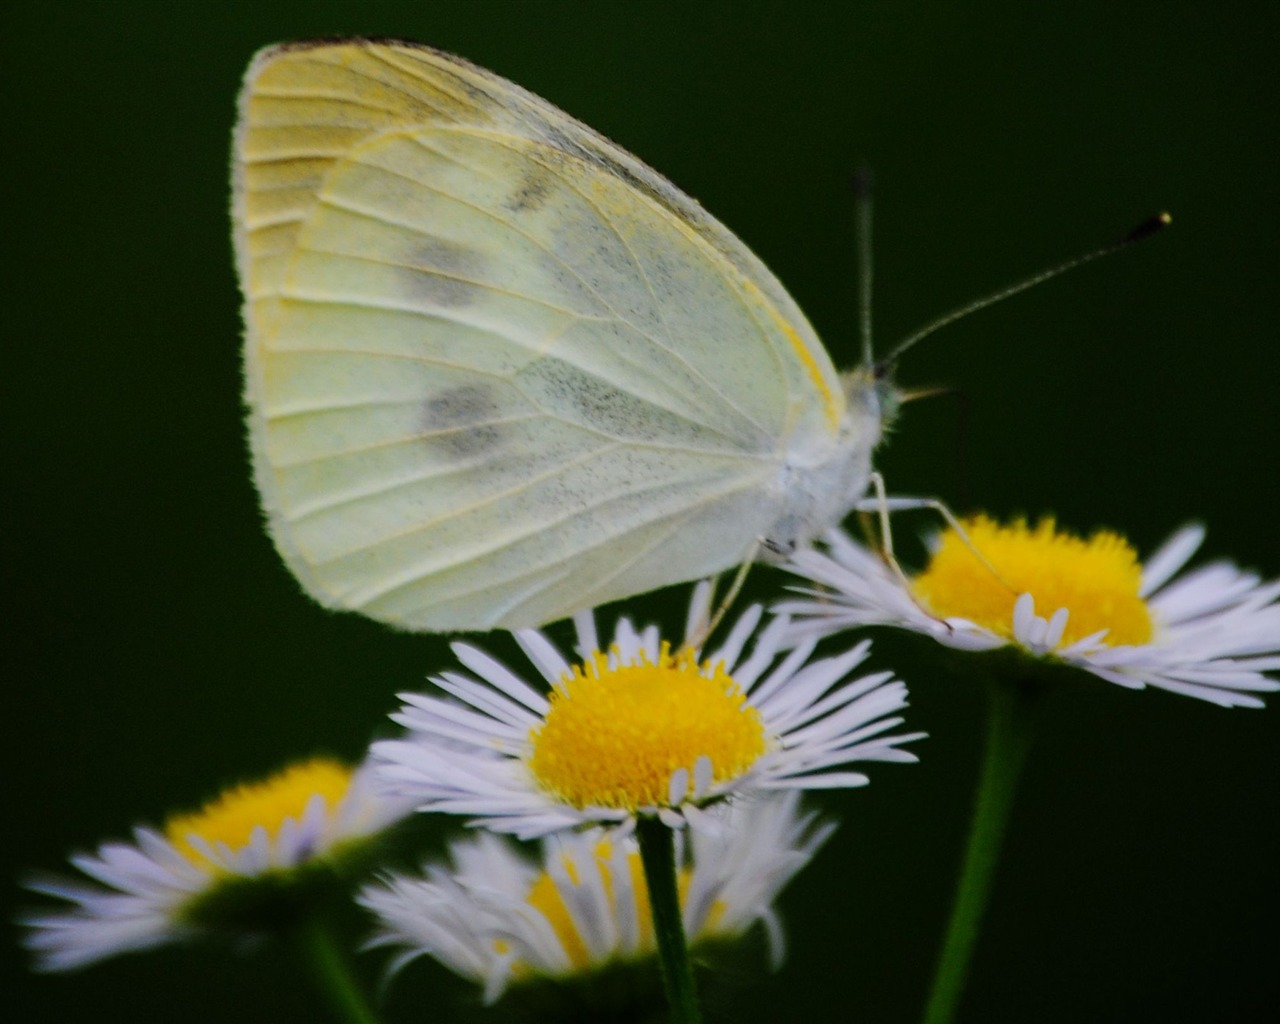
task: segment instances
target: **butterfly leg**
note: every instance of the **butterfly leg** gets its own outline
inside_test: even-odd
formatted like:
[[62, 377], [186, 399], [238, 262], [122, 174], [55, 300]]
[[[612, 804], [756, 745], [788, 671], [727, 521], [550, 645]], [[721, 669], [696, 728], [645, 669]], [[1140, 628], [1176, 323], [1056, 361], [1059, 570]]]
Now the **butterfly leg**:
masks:
[[763, 542], [757, 538], [736, 571], [725, 596], [717, 604], [714, 614], [696, 630], [689, 629], [685, 645], [695, 650], [701, 649], [712, 634], [722, 621], [743, 587], [748, 573], [755, 560]]
[[873, 471], [869, 477], [869, 487], [875, 492], [874, 497], [863, 498], [854, 504], [853, 509], [860, 513], [877, 513], [879, 522], [880, 548], [882, 557], [906, 589], [910, 592], [909, 580], [896, 558], [894, 551], [889, 516], [893, 512], [927, 509], [936, 512], [956, 534], [961, 541], [980, 562], [997, 580], [1011, 591], [1016, 590], [976, 546], [958, 519], [946, 504], [937, 499], [916, 497], [889, 497], [886, 492], [883, 478], [879, 472]]

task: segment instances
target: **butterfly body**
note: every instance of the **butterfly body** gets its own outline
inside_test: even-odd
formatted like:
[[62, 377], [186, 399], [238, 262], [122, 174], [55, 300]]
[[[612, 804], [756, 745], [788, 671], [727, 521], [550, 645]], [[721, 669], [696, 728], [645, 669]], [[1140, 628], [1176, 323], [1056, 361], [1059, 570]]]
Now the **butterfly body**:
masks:
[[841, 378], [798, 307], [759, 260], [700, 206], [634, 157], [529, 92], [455, 57], [412, 44], [353, 40], [275, 47], [257, 56], [246, 77], [237, 128], [233, 212], [246, 318], [246, 398], [256, 477], [275, 543], [302, 585], [323, 604], [359, 611], [409, 629], [448, 630], [537, 625], [603, 602], [728, 569], [754, 553], [782, 555], [839, 521], [866, 488], [872, 450], [880, 439], [886, 386], [862, 370]]

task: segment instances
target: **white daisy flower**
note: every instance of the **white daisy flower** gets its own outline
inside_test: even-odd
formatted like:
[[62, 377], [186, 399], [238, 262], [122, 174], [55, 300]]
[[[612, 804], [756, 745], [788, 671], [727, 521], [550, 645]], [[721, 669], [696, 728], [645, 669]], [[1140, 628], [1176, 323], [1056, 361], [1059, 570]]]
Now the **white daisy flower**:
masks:
[[55, 878], [30, 881], [26, 887], [69, 902], [70, 907], [29, 913], [21, 920], [30, 930], [23, 942], [37, 954], [37, 967], [50, 971], [69, 970], [119, 954], [179, 941], [229, 923], [219, 916], [229, 910], [209, 898], [226, 895], [234, 885], [243, 887], [235, 913], [254, 913], [253, 883], [277, 881], [292, 871], [337, 866], [369, 838], [410, 813], [411, 805], [376, 792], [370, 767], [353, 768], [325, 758], [294, 764], [264, 781], [230, 788], [197, 812], [172, 816], [161, 830], [135, 827], [133, 842], [107, 842], [94, 853], [71, 856], [71, 864], [98, 884]]
[[[492, 829], [528, 838], [570, 827], [597, 824], [633, 825], [637, 815], [658, 816], [673, 828], [698, 815], [698, 809], [726, 797], [765, 790], [861, 786], [868, 777], [843, 767], [858, 761], [915, 762], [915, 756], [899, 748], [921, 734], [885, 735], [902, 721], [895, 714], [906, 705], [906, 687], [886, 671], [846, 682], [849, 673], [867, 657], [867, 641], [838, 656], [810, 661], [814, 640], [780, 653], [787, 622], [777, 618], [756, 635], [763, 611], [756, 605], [739, 619], [721, 648], [704, 657], [686, 645], [673, 652], [654, 626], [639, 632], [623, 617], [605, 654], [600, 650], [593, 613], [576, 615], [578, 664], [571, 664], [539, 630], [520, 630], [514, 637], [552, 692], [545, 694], [475, 647], [455, 642], [453, 653], [474, 676], [447, 671], [431, 681], [452, 698], [409, 694], [393, 719], [408, 730], [408, 738], [374, 743], [372, 754], [383, 763], [379, 775], [394, 793], [416, 800], [422, 810], [463, 814]], [[691, 603], [686, 638], [704, 634], [711, 587], [700, 584]], [[749, 656], [744, 650], [756, 633]]]
[[1265, 673], [1280, 667], [1280, 581], [1267, 582], [1226, 562], [1211, 563], [1175, 578], [1204, 540], [1204, 528], [1194, 524], [1177, 531], [1144, 565], [1124, 538], [1102, 530], [1086, 540], [1058, 531], [1050, 518], [1032, 528], [1022, 521], [1004, 527], [983, 516], [963, 523], [966, 534], [988, 564], [983, 563], [954, 531], [947, 530], [934, 546], [928, 566], [904, 585], [877, 554], [838, 530], [827, 535], [828, 553], [808, 549], [793, 556], [788, 568], [824, 588], [803, 591], [806, 597], [781, 602], [775, 610], [795, 616], [788, 638], [805, 642], [858, 626], [885, 625], [916, 631], [955, 649], [981, 651], [1013, 645], [1034, 657], [1082, 669], [1110, 682], [1135, 690], [1150, 686], [1228, 706], [1262, 707], [1258, 693], [1280, 689]]
[[[426, 866], [425, 877], [394, 875], [364, 889], [357, 900], [377, 916], [380, 928], [370, 945], [404, 948], [391, 965], [393, 971], [426, 954], [483, 988], [485, 1003], [497, 1001], [509, 984], [548, 978], [566, 980], [610, 966], [657, 956], [647, 890], [634, 837], [597, 829], [545, 837], [536, 867], [507, 840], [487, 832], [450, 846], [451, 865]], [[814, 824], [814, 815], [798, 813], [798, 791], [716, 807], [705, 815], [712, 827], [687, 831], [679, 875], [683, 925], [691, 946], [740, 937], [758, 922], [766, 929], [772, 966], [780, 965], [784, 949], [782, 929], [774, 905], [777, 896], [835, 829], [833, 823]]]

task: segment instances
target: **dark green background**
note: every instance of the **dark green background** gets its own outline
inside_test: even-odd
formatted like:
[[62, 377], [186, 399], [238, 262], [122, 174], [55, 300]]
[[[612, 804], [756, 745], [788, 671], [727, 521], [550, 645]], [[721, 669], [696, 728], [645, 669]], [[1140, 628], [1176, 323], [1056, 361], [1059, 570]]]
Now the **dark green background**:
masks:
[[[320, 750], [356, 758], [402, 691], [447, 662], [443, 642], [324, 612], [298, 592], [261, 529], [241, 431], [238, 304], [226, 218], [228, 146], [239, 76], [255, 49], [281, 39], [360, 33], [405, 36], [458, 52], [547, 97], [660, 168], [740, 234], [787, 283], [843, 366], [855, 358], [850, 169], [866, 160], [877, 172], [876, 319], [882, 345], [937, 313], [1170, 208], [1176, 224], [1164, 237], [976, 316], [914, 351], [901, 369], [905, 384], [952, 384], [968, 398], [911, 406], [879, 463], [895, 493], [926, 493], [1000, 513], [1053, 511], [1077, 529], [1106, 524], [1126, 530], [1144, 552], [1190, 517], [1210, 525], [1206, 554], [1280, 574], [1277, 306], [1276, 26], [1270, 4], [986, 4], [745, 4], [45, 2], [7, 3], [0, 17], [5, 114], [4, 481], [7, 840], [4, 845], [5, 906], [30, 905], [15, 889], [19, 874], [206, 798], [223, 785]], [[1228, 711], [1158, 692], [1134, 693], [1085, 680], [1053, 701], [1025, 780], [963, 1017], [964, 1021], [1256, 1021], [1277, 1005], [1279, 711]], [[914, 1020], [945, 911], [980, 743], [981, 695], [888, 639], [877, 650], [912, 686], [911, 726], [929, 730], [918, 766], [879, 766], [869, 789], [824, 798], [844, 827], [782, 901], [792, 942], [786, 970], [755, 987], [724, 1020]], [[112, 961], [67, 978], [30, 975], [11, 935], [4, 944], [4, 1003], [28, 1020], [220, 1022], [323, 1020], [320, 1007], [278, 952], [250, 958], [198, 947]], [[395, 1020], [443, 1020], [444, 972], [419, 964], [390, 990]], [[763, 569], [750, 580], [755, 595], [775, 594], [782, 577]]]

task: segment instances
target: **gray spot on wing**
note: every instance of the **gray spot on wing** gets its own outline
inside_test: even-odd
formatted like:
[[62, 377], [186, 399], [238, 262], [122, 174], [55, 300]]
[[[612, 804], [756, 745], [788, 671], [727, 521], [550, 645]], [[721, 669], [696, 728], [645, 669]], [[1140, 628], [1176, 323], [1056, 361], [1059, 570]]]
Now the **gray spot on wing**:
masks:
[[409, 292], [414, 297], [436, 307], [455, 308], [471, 304], [485, 287], [482, 283], [487, 261], [483, 254], [478, 251], [456, 243], [437, 238], [429, 238], [411, 248], [402, 258], [409, 268], [404, 275]]
[[506, 432], [502, 424], [494, 422], [503, 411], [489, 388], [483, 385], [464, 385], [434, 393], [423, 402], [421, 420], [422, 435], [426, 443], [452, 460], [482, 456], [501, 446]]
[[535, 212], [544, 205], [550, 196], [552, 189], [550, 172], [541, 168], [535, 168], [526, 172], [519, 186], [505, 204], [508, 209], [517, 214]]

